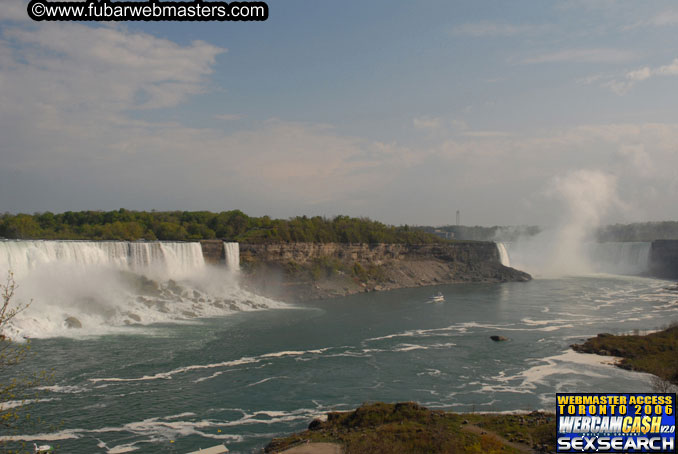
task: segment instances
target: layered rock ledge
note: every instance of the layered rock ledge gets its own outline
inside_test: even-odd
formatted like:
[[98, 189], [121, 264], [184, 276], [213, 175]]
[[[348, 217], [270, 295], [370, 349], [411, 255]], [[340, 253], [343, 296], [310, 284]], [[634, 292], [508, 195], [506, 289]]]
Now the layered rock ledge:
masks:
[[455, 242], [457, 243], [411, 245], [401, 244], [284, 243], [266, 244], [239, 244], [244, 284], [265, 295], [285, 300], [304, 300], [328, 298], [364, 292], [453, 283], [476, 282], [489, 282], [493, 283], [531, 280], [531, 275], [502, 265], [495, 244], [490, 242]]

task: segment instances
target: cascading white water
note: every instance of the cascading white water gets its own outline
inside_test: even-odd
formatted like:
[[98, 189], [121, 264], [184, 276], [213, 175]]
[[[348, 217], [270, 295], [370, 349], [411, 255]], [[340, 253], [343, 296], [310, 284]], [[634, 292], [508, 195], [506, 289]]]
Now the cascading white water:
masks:
[[594, 271], [605, 273], [633, 275], [639, 275], [647, 272], [649, 268], [649, 261], [651, 246], [651, 242], [608, 242], [606, 243], [590, 243], [585, 245], [589, 260]]
[[[568, 275], [572, 276], [604, 273], [609, 274], [632, 275], [642, 275], [648, 272], [651, 248], [651, 242], [617, 242], [599, 243], [595, 242], [569, 243], [560, 243], [558, 237], [544, 234], [527, 240], [514, 242], [504, 245], [509, 253], [514, 267], [528, 272], [537, 277]], [[566, 248], [570, 249], [570, 254], [556, 253]]]
[[199, 243], [157, 242], [125, 242], [105, 241], [101, 242], [85, 241], [43, 241], [0, 241], [0, 272], [4, 274], [11, 269], [19, 279], [30, 273], [30, 271], [51, 263], [57, 263], [84, 270], [91, 267], [107, 267], [154, 276], [162, 275], [167, 278], [181, 278], [205, 267], [205, 263]]
[[18, 287], [13, 303], [25, 303], [32, 301], [29, 308], [17, 316], [6, 334], [14, 338], [95, 335], [129, 330], [128, 325], [135, 326], [212, 316], [221, 316], [232, 312], [277, 307], [283, 305], [241, 289], [232, 270], [238, 270], [239, 252], [238, 243], [225, 243], [227, 267], [206, 265], [200, 243], [159, 242], [85, 241], [40, 241], [2, 240], [0, 246], [0, 278], [4, 279], [11, 270]]
[[225, 242], [223, 243], [225, 255], [225, 263], [227, 268], [232, 271], [238, 271], [240, 268], [240, 264], [239, 243], [235, 242]]
[[511, 267], [510, 258], [508, 252], [503, 242], [496, 242], [496, 246], [498, 250], [501, 264], [507, 267]]

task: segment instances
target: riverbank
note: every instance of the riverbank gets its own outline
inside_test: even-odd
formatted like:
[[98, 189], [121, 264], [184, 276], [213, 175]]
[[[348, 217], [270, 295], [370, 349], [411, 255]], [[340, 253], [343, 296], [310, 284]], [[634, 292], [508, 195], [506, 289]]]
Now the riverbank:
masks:
[[400, 244], [284, 243], [270, 244], [240, 244], [240, 254], [243, 285], [260, 294], [278, 299], [298, 301], [339, 297], [358, 293], [445, 284], [471, 282], [483, 282], [494, 283], [531, 280], [530, 274], [501, 265], [495, 242], [457, 242], [446, 244], [420, 244], [416, 245]]
[[496, 454], [501, 453], [549, 453], [555, 445], [555, 415], [539, 412], [524, 414], [509, 414], [455, 413], [428, 409], [412, 402], [394, 404], [380, 403], [365, 404], [351, 412], [328, 412], [326, 420], [313, 420], [306, 431], [273, 440], [265, 449], [265, 453], [280, 453], [293, 446], [306, 443], [334, 443], [342, 447], [344, 454], [385, 454], [414, 453], [418, 452], [434, 454], [451, 452]]
[[607, 333], [601, 333], [581, 344], [570, 345], [574, 351], [585, 353], [592, 353], [605, 356], [612, 356], [622, 358], [614, 364], [624, 369], [649, 373], [668, 383], [678, 386], [678, 322], [674, 321], [668, 328], [645, 335], [633, 334], [615, 335]]

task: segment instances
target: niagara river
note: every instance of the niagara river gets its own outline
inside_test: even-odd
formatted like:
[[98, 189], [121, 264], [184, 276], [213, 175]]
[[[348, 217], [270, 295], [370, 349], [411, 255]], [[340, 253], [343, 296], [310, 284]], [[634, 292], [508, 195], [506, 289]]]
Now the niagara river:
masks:
[[[574, 353], [568, 346], [601, 332], [618, 333], [658, 329], [670, 321], [678, 304], [678, 295], [666, 289], [670, 282], [646, 277], [606, 274], [544, 276], [525, 283], [446, 285], [361, 294], [342, 298], [301, 303], [273, 301], [238, 287], [237, 250], [226, 248], [226, 266], [207, 266], [193, 243], [0, 242], [0, 268], [13, 268], [23, 301], [33, 300], [30, 307], [12, 325], [12, 335], [31, 338], [33, 354], [20, 366], [22, 370], [52, 370], [55, 377], [32, 402], [32, 413], [53, 425], [13, 435], [15, 441], [48, 442], [67, 453], [188, 452], [222, 443], [235, 453], [257, 453], [275, 436], [302, 430], [314, 418], [332, 410], [349, 410], [367, 401], [416, 401], [427, 407], [464, 412], [554, 411], [555, 392], [649, 392], [650, 376], [613, 367], [612, 358]], [[614, 255], [608, 246], [603, 255], [617, 261], [628, 255], [636, 268], [644, 253], [633, 245]], [[428, 303], [430, 295], [444, 293], [445, 303]], [[492, 342], [492, 335], [506, 336], [508, 342]], [[509, 244], [501, 255], [512, 253]]]

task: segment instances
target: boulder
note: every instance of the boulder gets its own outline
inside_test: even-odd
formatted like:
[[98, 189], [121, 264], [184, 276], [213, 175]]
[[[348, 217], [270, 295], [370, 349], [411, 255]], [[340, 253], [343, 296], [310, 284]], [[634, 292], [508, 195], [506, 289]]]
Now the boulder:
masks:
[[72, 329], [78, 329], [82, 328], [82, 323], [75, 317], [70, 316], [72, 317], [67, 317], [64, 322], [67, 328]]
[[312, 431], [321, 429], [323, 424], [323, 421], [317, 418], [312, 420], [307, 429]]

